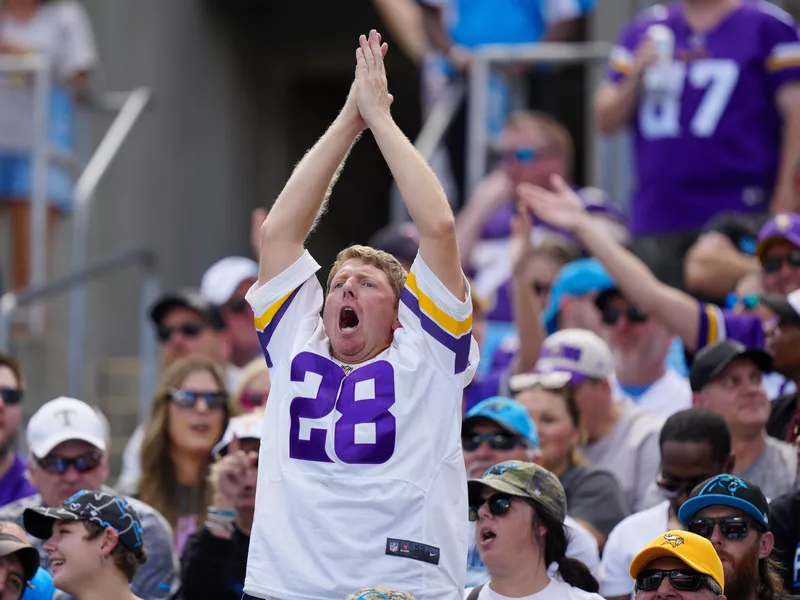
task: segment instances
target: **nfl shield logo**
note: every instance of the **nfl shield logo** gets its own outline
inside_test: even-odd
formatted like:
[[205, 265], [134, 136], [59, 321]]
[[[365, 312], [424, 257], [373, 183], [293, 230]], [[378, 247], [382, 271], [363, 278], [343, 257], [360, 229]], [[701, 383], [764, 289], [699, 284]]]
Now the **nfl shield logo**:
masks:
[[397, 552], [398, 550], [398, 543], [395, 541], [391, 541], [389, 547], [390, 552]]

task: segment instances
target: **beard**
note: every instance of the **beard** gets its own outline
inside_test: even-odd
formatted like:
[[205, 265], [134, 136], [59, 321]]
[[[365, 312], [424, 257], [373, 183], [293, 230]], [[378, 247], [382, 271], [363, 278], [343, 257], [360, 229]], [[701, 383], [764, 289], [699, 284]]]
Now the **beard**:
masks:
[[747, 600], [753, 597], [759, 585], [759, 543], [754, 543], [742, 556], [737, 559], [725, 552], [719, 552], [720, 558], [724, 557], [729, 561], [725, 568], [725, 596], [730, 600]]
[[17, 442], [18, 433], [16, 432], [5, 437], [0, 436], [0, 463], [16, 448]]

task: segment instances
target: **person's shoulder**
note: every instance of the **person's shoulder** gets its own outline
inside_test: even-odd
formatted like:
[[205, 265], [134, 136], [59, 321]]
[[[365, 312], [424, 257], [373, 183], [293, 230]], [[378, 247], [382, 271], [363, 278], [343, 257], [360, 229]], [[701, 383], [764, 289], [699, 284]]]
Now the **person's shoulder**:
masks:
[[136, 498], [132, 497], [124, 496], [124, 498], [129, 504], [138, 514], [142, 522], [142, 528], [153, 527], [158, 527], [168, 531], [171, 537], [171, 528], [165, 517], [154, 507]]
[[664, 423], [664, 418], [646, 411], [638, 407], [631, 401], [626, 401], [625, 413], [629, 421], [629, 428], [632, 434], [636, 434], [643, 439], [654, 433], [659, 433]]
[[794, 27], [797, 25], [795, 19], [786, 11], [772, 2], [765, 0], [757, 0], [757, 1], [746, 3], [742, 5], [741, 9], [748, 19], [759, 19], [762, 23]]
[[651, 25], [657, 23], [662, 23], [668, 20], [678, 13], [680, 9], [675, 2], [667, 4], [657, 4], [643, 9], [638, 12], [634, 16], [628, 23], [628, 28], [644, 30]]
[[85, 19], [87, 15], [86, 11], [82, 4], [77, 0], [54, 0], [43, 5], [42, 9], [47, 15], [60, 21], [69, 23], [73, 22], [77, 19]]
[[660, 519], [665, 521], [669, 507], [669, 501], [666, 500], [654, 506], [634, 513], [626, 517], [616, 526], [612, 532], [620, 530], [620, 532], [631, 531], [637, 531], [645, 523], [650, 523], [655, 519]]
[[27, 508], [32, 508], [42, 506], [42, 500], [40, 494], [35, 494], [33, 495], [19, 499], [0, 508], [0, 521], [17, 521], [21, 522], [22, 516], [24, 512]]
[[766, 443], [766, 451], [770, 452], [784, 462], [788, 461], [795, 465], [797, 464], [797, 452], [794, 446], [770, 436], [767, 436]]
[[554, 577], [546, 588], [548, 597], [553, 598], [567, 598], [571, 600], [603, 600], [601, 596], [595, 593], [589, 592], [573, 586]]

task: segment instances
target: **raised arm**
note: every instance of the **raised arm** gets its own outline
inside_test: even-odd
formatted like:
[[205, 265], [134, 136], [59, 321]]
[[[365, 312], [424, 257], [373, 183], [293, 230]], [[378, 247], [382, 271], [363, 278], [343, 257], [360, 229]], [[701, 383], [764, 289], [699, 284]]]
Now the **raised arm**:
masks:
[[[355, 81], [343, 109], [322, 137], [297, 165], [287, 183], [271, 208], [261, 227], [259, 285], [263, 285], [294, 263], [303, 254], [305, 239], [313, 229], [319, 216], [324, 212], [324, 208], [350, 150], [366, 126], [359, 113], [355, 96]], [[376, 46], [381, 59], [388, 47], [377, 39]], [[391, 96], [386, 100], [391, 104]]]
[[420, 255], [430, 269], [452, 294], [462, 301], [466, 299], [466, 288], [460, 262], [453, 215], [441, 185], [428, 165], [394, 121], [389, 110], [390, 99], [383, 57], [380, 47], [380, 36], [373, 29], [368, 37], [361, 36], [359, 49], [357, 53], [356, 92], [359, 112], [372, 132], [397, 184], [406, 206], [418, 230], [420, 239]]
[[519, 196], [540, 218], [554, 226], [573, 232], [587, 250], [603, 264], [625, 296], [642, 311], [657, 318], [681, 338], [685, 346], [691, 351], [697, 348], [699, 323], [698, 302], [686, 293], [661, 283], [646, 266], [643, 262], [596, 226], [578, 198], [560, 176], [553, 176], [553, 192], [526, 183], [518, 187]]
[[771, 202], [770, 209], [773, 214], [784, 212], [797, 212], [800, 202], [794, 184], [796, 174], [800, 168], [800, 83], [787, 83], [779, 89], [777, 95], [777, 103], [783, 118], [783, 130], [781, 154], [778, 177], [775, 192]]

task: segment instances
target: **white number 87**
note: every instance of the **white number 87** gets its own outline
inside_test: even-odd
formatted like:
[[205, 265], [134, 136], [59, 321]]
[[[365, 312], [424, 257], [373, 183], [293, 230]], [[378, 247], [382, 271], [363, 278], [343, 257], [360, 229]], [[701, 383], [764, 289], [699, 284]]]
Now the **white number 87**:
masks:
[[[697, 137], [707, 138], [713, 135], [736, 87], [739, 76], [739, 66], [733, 59], [701, 59], [688, 64], [688, 82], [692, 87], [706, 90], [690, 123], [691, 133]], [[676, 79], [681, 82], [681, 87], [665, 97], [646, 93], [639, 111], [639, 124], [643, 137], [647, 139], [673, 138], [680, 136], [680, 103], [686, 79], [686, 63], [676, 63], [675, 67], [678, 71]]]

